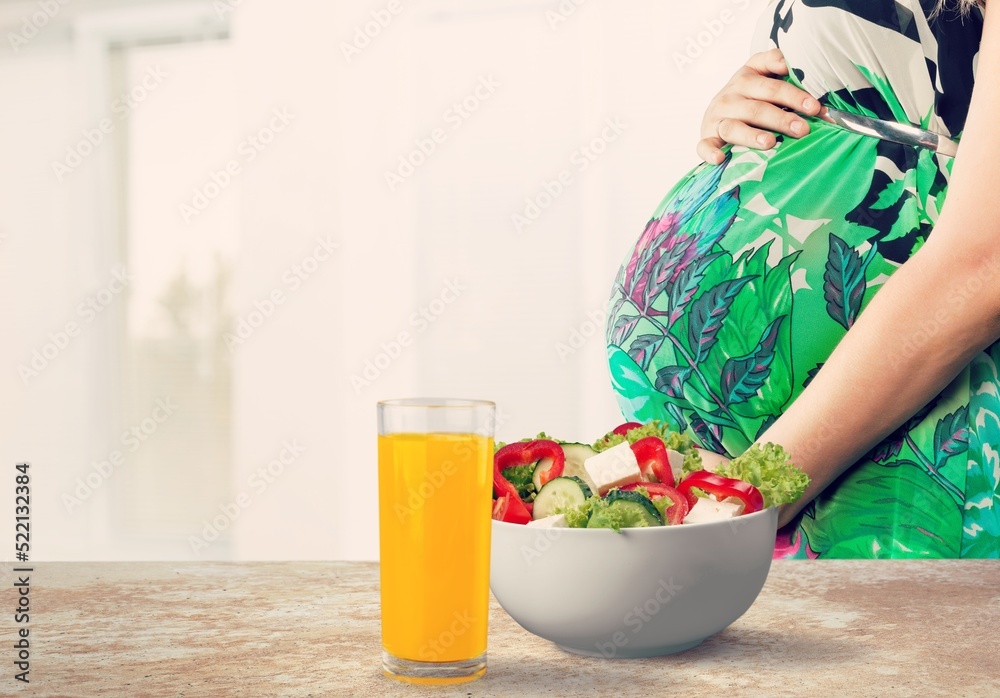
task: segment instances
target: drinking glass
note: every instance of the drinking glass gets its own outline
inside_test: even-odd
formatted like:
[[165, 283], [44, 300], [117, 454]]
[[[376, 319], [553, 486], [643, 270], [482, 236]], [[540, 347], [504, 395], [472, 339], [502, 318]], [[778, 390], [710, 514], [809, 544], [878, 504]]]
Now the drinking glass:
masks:
[[485, 675], [489, 586], [489, 564], [495, 405], [490, 401], [451, 399], [419, 398], [378, 402], [378, 445], [381, 607], [383, 670], [388, 677], [413, 683], [446, 684], [473, 680]]

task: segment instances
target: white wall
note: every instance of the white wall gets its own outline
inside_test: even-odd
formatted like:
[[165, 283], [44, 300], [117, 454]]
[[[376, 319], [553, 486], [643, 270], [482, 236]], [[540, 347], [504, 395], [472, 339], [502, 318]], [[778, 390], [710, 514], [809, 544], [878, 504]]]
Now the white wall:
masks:
[[[185, 542], [204, 527], [198, 516], [160, 548], [172, 557], [258, 559], [374, 559], [377, 555], [375, 401], [389, 396], [438, 395], [494, 399], [505, 418], [498, 437], [517, 438], [542, 430], [589, 441], [619, 420], [607, 378], [602, 331], [568, 357], [557, 349], [602, 309], [617, 265], [670, 185], [696, 162], [693, 149], [704, 105], [749, 54], [749, 37], [760, 7], [734, 0], [687, 3], [536, 2], [517, 0], [407, 2], [361, 53], [346, 61], [341, 45], [390, 3], [247, 0], [226, 11], [236, 86], [232, 144], [265, 125], [276, 108], [294, 117], [260, 156], [243, 167], [233, 194], [239, 231], [231, 311], [238, 320], [275, 289], [285, 291], [285, 302], [232, 354], [233, 410], [230, 486], [214, 493], [222, 507], [242, 493], [249, 502], [220, 544], [195, 552]], [[94, 328], [38, 379], [24, 386], [15, 368], [69, 312], [100, 269], [87, 252], [101, 241], [98, 214], [48, 176], [51, 154], [80, 129], [71, 33], [56, 41], [58, 17], [48, 29], [54, 38], [0, 56], [0, 97], [5, 105], [0, 140], [0, 278], [5, 336], [0, 352], [0, 436], [7, 468], [18, 458], [35, 462], [36, 559], [123, 559], [143, 557], [142, 546], [116, 527], [114, 499], [94, 500], [70, 516], [58, 497], [102, 450], [119, 425], [108, 423], [117, 377], [100, 373], [99, 354], [117, 341], [114, 327]], [[565, 169], [573, 180], [533, 224], [518, 230], [511, 218]], [[425, 162], [392, 191], [384, 175], [436, 128], [445, 136]], [[316, 249], [316, 236], [329, 236], [340, 248], [295, 290], [282, 277]], [[370, 385], [355, 389], [350, 381], [403, 331], [413, 339]], [[294, 440], [306, 449], [261, 491], [250, 478]], [[573, 154], [599, 136], [609, 119], [623, 125], [622, 133], [584, 171]], [[464, 289], [424, 331], [410, 320], [454, 279]], [[177, 217], [176, 204], [209, 170], [154, 182], [168, 192], [161, 215]], [[451, 105], [473, 94], [480, 81], [497, 86], [468, 118], [458, 118]], [[679, 66], [676, 59], [701, 33], [701, 55]], [[100, 197], [100, 172], [81, 173], [80, 184]], [[3, 27], [20, 26], [15, 6], [0, 17]], [[554, 27], [550, 14], [562, 6], [577, 9]]]

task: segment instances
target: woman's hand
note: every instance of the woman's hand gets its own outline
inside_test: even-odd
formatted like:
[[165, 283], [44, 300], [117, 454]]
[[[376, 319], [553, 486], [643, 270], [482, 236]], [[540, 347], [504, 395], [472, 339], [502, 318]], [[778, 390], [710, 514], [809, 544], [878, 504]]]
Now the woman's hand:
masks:
[[821, 113], [821, 104], [805, 91], [779, 78], [788, 74], [788, 67], [779, 48], [755, 54], [736, 73], [710, 103], [703, 119], [701, 130], [701, 140], [695, 149], [703, 161], [715, 164], [721, 163], [724, 157], [721, 149], [726, 143], [760, 149], [771, 149], [776, 143], [775, 132], [798, 138], [809, 133], [809, 125], [794, 112], [815, 116]]

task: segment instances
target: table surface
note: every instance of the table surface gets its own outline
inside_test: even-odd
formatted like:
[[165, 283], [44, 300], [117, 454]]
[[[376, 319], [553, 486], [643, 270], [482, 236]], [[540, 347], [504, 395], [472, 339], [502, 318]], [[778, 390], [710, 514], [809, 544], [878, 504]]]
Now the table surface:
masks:
[[[653, 659], [609, 660], [573, 656], [523, 630], [493, 601], [490, 622], [488, 669], [485, 679], [445, 689], [399, 684], [381, 676], [377, 564], [352, 562], [224, 563], [144, 562], [122, 563], [34, 563], [30, 581], [31, 687], [13, 680], [12, 615], [4, 612], [0, 695], [93, 696], [431, 696], [751, 695], [1000, 696], [1000, 561], [776, 561], [757, 603], [732, 626], [686, 653]], [[6, 608], [16, 604], [9, 581]]]

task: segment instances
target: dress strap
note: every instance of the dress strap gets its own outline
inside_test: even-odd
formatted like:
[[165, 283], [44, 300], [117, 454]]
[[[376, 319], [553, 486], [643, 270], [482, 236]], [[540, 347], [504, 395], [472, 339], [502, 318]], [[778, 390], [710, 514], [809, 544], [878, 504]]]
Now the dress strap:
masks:
[[953, 138], [907, 124], [877, 119], [859, 114], [828, 108], [827, 113], [828, 120], [846, 129], [859, 133], [907, 145], [926, 148], [948, 157], [954, 157], [957, 153], [959, 142]]

